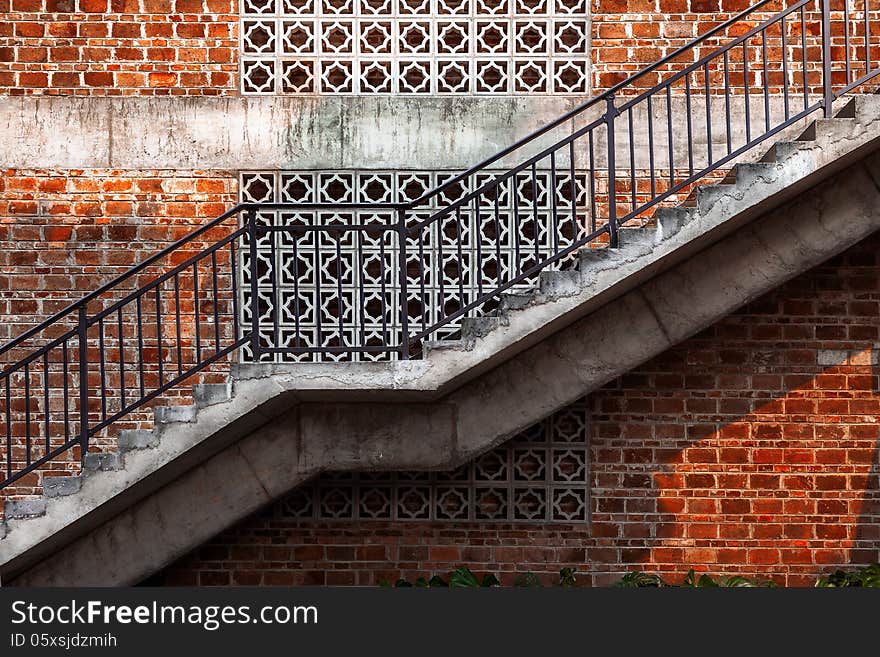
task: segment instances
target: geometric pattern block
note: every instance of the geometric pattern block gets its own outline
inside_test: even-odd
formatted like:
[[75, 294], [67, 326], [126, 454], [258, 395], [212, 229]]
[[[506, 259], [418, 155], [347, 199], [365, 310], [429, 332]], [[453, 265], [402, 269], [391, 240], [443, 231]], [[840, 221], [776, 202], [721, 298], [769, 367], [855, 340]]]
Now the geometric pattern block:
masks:
[[589, 523], [589, 475], [587, 410], [584, 402], [578, 402], [522, 432], [503, 445], [453, 471], [443, 472], [325, 473], [314, 482], [296, 489], [275, 509], [282, 518], [293, 520], [395, 520], [468, 522]]
[[[394, 230], [324, 232], [269, 232], [257, 243], [257, 308], [262, 348], [288, 349], [287, 353], [264, 353], [260, 358], [267, 361], [386, 360], [399, 357], [380, 346], [401, 344], [398, 237]], [[413, 232], [407, 241], [407, 316], [410, 335], [419, 333], [563, 247], [585, 231], [582, 210], [573, 222], [570, 197], [576, 194], [576, 208], [586, 207], [586, 176], [576, 171], [574, 187], [569, 172], [555, 175], [556, 194], [550, 193], [553, 182], [549, 172], [537, 170], [536, 175], [500, 184], [497, 195]], [[453, 171], [261, 171], [240, 173], [241, 202], [337, 203], [342, 202], [402, 202], [413, 200], [456, 175]], [[389, 225], [398, 221], [392, 210], [338, 210], [314, 211], [260, 211], [257, 216], [260, 223], [277, 226], [301, 226], [327, 224]], [[495, 176], [484, 170], [467, 182], [447, 190], [406, 216], [416, 222]], [[239, 285], [244, 326], [251, 325], [250, 249], [240, 249], [241, 264]], [[462, 318], [454, 319], [431, 334], [431, 340], [457, 337]], [[320, 347], [364, 346], [374, 351], [339, 353], [319, 352]], [[510, 288], [512, 292], [531, 290], [536, 282], [534, 276]], [[567, 267], [572, 259], [555, 263], [551, 268]], [[477, 306], [464, 315], [477, 316], [483, 311]]]
[[586, 0], [242, 0], [240, 24], [241, 74], [243, 94], [411, 94], [418, 95], [503, 94], [584, 94], [587, 90], [588, 70], [589, 8]]

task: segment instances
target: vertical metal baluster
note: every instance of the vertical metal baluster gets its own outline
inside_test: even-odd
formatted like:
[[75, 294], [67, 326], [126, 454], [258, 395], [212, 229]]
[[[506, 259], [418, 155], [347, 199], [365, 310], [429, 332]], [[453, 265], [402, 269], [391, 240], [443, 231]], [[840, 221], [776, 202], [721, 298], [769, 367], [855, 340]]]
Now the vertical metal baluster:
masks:
[[423, 228], [419, 227], [418, 230], [419, 257], [419, 268], [420, 276], [419, 280], [420, 294], [419, 306], [421, 310], [422, 324], [422, 331], [426, 330], [428, 321], [427, 316], [427, 307], [428, 305], [425, 294], [425, 265], [424, 242], [424, 235]]
[[822, 73], [823, 95], [823, 109], [825, 118], [832, 118], [832, 108], [834, 96], [833, 92], [831, 70], [832, 66], [831, 53], [831, 42], [832, 36], [830, 22], [830, 11], [829, 0], [819, 0], [821, 5], [822, 17]]
[[68, 359], [68, 341], [64, 340], [61, 345], [62, 349], [63, 385], [63, 409], [65, 433], [65, 444], [70, 442], [69, 386], [68, 377], [69, 364]]
[[410, 356], [410, 348], [408, 294], [408, 283], [407, 260], [406, 243], [408, 234], [405, 210], [398, 207], [397, 218], [398, 250], [398, 262], [400, 282], [400, 319], [401, 329], [400, 356], [402, 360], [408, 360]]
[[[589, 202], [591, 218], [590, 231], [595, 232], [597, 228], [596, 201], [596, 181], [595, 177], [596, 169], [595, 164], [594, 143], [593, 132], [591, 129], [588, 134], [589, 172]], [[572, 206], [573, 216], [575, 213], [575, 199], [576, 193], [575, 188], [574, 177], [572, 174]]]
[[689, 177], [692, 177], [694, 172], [693, 145], [691, 106], [690, 74], [689, 72], [684, 76], [685, 84], [686, 125], [687, 133], [687, 149], [688, 159]]
[[44, 416], [45, 444], [45, 450], [47, 455], [51, 448], [50, 445], [50, 391], [48, 350], [43, 355], [44, 381]]
[[[300, 291], [298, 259], [299, 251], [299, 240], [300, 236], [296, 230], [292, 230], [293, 240], [293, 252], [294, 286], [294, 316], [295, 330], [294, 345], [297, 349], [302, 347], [301, 332], [301, 322]], [[307, 234], [304, 230], [302, 236]]]
[[80, 416], [80, 440], [81, 458], [84, 464], [89, 445], [88, 398], [89, 400], [88, 379], [87, 325], [87, 312], [85, 304], [80, 304], [78, 312], [79, 365], [79, 394]]
[[31, 421], [31, 412], [30, 408], [31, 404], [30, 387], [30, 370], [29, 363], [26, 362], [24, 366], [24, 392], [25, 422], [26, 446], [26, 462], [29, 466], [32, 461]]
[[279, 259], [277, 253], [277, 235], [276, 231], [270, 229], [269, 233], [270, 257], [271, 306], [272, 328], [272, 334], [273, 346], [277, 348], [281, 345], [280, 336], [279, 315], [280, 315], [278, 287], [279, 267]]
[[708, 165], [710, 167], [713, 163], [712, 139], [711, 118], [711, 111], [709, 79], [709, 74], [708, 61], [704, 66], [704, 80], [705, 94], [706, 116], [707, 151]]
[[539, 244], [540, 228], [540, 224], [538, 208], [538, 189], [536, 164], [532, 162], [531, 169], [531, 179], [532, 211], [534, 231], [534, 253], [536, 266], [540, 261]]
[[632, 107], [627, 110], [628, 118], [629, 146], [630, 164], [631, 208], [632, 215], [635, 215], [637, 206], [637, 186], [634, 147], [634, 129]]
[[462, 307], [466, 304], [464, 292], [464, 271], [462, 253], [462, 229], [461, 206], [459, 203], [455, 208], [456, 226], [456, 250], [458, 267], [457, 271], [458, 277], [459, 302]]
[[212, 281], [214, 304], [215, 345], [215, 354], [220, 351], [221, 338], [220, 333], [219, 308], [219, 290], [217, 268], [217, 263], [216, 250], [212, 250], [211, 255]]
[[433, 268], [437, 275], [437, 280], [440, 290], [440, 301], [437, 305], [437, 322], [443, 317], [446, 309], [446, 295], [444, 290], [445, 282], [445, 263], [443, 259], [443, 215], [434, 220], [437, 222], [437, 258], [438, 256], [437, 266]]
[[[380, 268], [381, 302], [381, 308], [383, 339], [383, 343], [387, 345], [388, 339], [387, 312], [388, 313], [386, 276], [385, 257], [385, 238], [387, 231], [383, 229], [379, 232], [380, 246]], [[320, 322], [318, 325], [320, 331]]]
[[606, 97], [606, 109], [604, 118], [607, 132], [608, 200], [608, 221], [607, 226], [609, 234], [609, 243], [612, 248], [617, 247], [619, 243], [616, 204], [616, 174], [614, 120], [618, 112], [614, 104], [614, 97], [612, 93]]
[[724, 86], [725, 108], [726, 145], [727, 149], [727, 155], [730, 155], [732, 151], [731, 124], [730, 103], [729, 76], [729, 51], [725, 48], [723, 55]]
[[232, 303], [233, 342], [237, 341], [239, 337], [239, 317], [238, 294], [238, 274], [237, 255], [235, 247], [235, 240], [231, 240], [230, 245], [231, 279]]
[[783, 91], [784, 115], [785, 121], [788, 121], [790, 117], [789, 100], [789, 85], [788, 74], [787, 51], [787, 34], [786, 18], [783, 14], [781, 21], [781, 37], [782, 59]]
[[180, 298], [179, 275], [176, 271], [173, 277], [173, 283], [175, 303], [176, 346], [178, 376], [183, 376], [182, 355], [182, 344], [181, 321]]
[[673, 151], [674, 145], [673, 139], [672, 116], [672, 109], [671, 86], [667, 84], [666, 88], [667, 126], [668, 156], [669, 166], [669, 189], [673, 188], [675, 184], [674, 153]]
[[249, 258], [250, 300], [251, 319], [250, 336], [250, 345], [254, 362], [259, 362], [261, 346], [259, 330], [259, 303], [258, 276], [258, 264], [256, 212], [248, 209], [245, 220], [248, 238]]
[[648, 134], [649, 175], [650, 179], [650, 200], [653, 201], [656, 196], [655, 162], [654, 147], [653, 122], [653, 118], [652, 95], [647, 95], [647, 112]]
[[119, 362], [120, 390], [120, 411], [126, 410], [126, 396], [125, 367], [124, 344], [123, 326], [122, 307], [120, 306], [117, 311], [118, 340]]
[[102, 421], [106, 420], [107, 416], [106, 381], [105, 353], [104, 330], [104, 325], [103, 318], [98, 319], [99, 341], [99, 366], [101, 402], [101, 413]]
[[337, 326], [339, 333], [339, 346], [343, 348], [344, 344], [343, 336], [344, 334], [344, 304], [342, 292], [342, 253], [341, 249], [342, 229], [340, 229], [331, 234], [335, 235], [336, 270], [337, 284], [337, 297], [338, 309]]
[[809, 92], [808, 73], [806, 32], [805, 5], [802, 5], [800, 9], [801, 42], [802, 54], [802, 68], [803, 90], [803, 109], [807, 110], [809, 103]]
[[851, 81], [851, 64], [850, 41], [850, 31], [849, 8], [849, 0], [844, 0], [843, 4], [844, 18], [845, 57], [846, 85]]
[[12, 477], [12, 430], [11, 395], [11, 372], [5, 376], [5, 394], [6, 416], [6, 453], [7, 461], [6, 466], [7, 474], [7, 478]]
[[144, 368], [143, 355], [144, 350], [142, 313], [141, 302], [141, 296], [136, 296], [136, 303], [137, 330], [138, 336], [138, 358], [139, 380], [139, 386], [141, 398], [145, 396]]
[[745, 117], [746, 127], [746, 142], [748, 145], [751, 141], [750, 103], [749, 94], [750, 94], [749, 87], [750, 85], [748, 67], [748, 61], [747, 38], [742, 41], [743, 59], [743, 74]]
[[[321, 240], [324, 230], [315, 232], [314, 269], [315, 274], [316, 300], [315, 306], [316, 318], [316, 340], [315, 347], [320, 349], [324, 344], [322, 309], [322, 286], [321, 263], [321, 256], [320, 252]], [[319, 351], [321, 360], [324, 360], [324, 353]]]
[[198, 262], [196, 260], [192, 266], [194, 301], [194, 311], [195, 333], [196, 353], [195, 366], [202, 364], [201, 345], [201, 332], [200, 317], [201, 311], [199, 295], [200, 295], [199, 286]]
[[481, 197], [484, 195], [480, 194], [474, 196], [471, 203], [473, 216], [471, 222], [473, 233], [473, 240], [476, 251], [476, 260], [473, 266], [476, 274], [477, 292], [478, 299], [482, 297], [483, 289], [482, 250], [482, 240], [483, 236], [482, 229], [482, 214], [480, 208]]
[[501, 233], [500, 214], [499, 191], [500, 183], [496, 180], [494, 190], [494, 213], [495, 235], [495, 247], [497, 270], [496, 282], [499, 287], [502, 283]]
[[871, 70], [870, 41], [869, 16], [869, 4], [868, 0], [865, 0], [864, 24], [865, 58], [865, 69], [868, 74]]
[[511, 187], [513, 214], [512, 229], [514, 233], [515, 259], [515, 267], [514, 276], [518, 275], [522, 272], [521, 247], [521, 229], [519, 217], [519, 200], [518, 173], [514, 173], [511, 179]]
[[360, 346], [367, 347], [365, 327], [366, 318], [365, 303], [365, 272], [363, 250], [363, 231], [359, 230], [356, 233], [356, 250], [358, 262], [358, 269], [356, 273], [357, 280], [355, 282], [358, 286], [358, 291], [359, 307], [358, 314], [360, 342]]
[[163, 387], [164, 383], [163, 353], [162, 336], [161, 309], [161, 297], [160, 290], [161, 284], [157, 284], [155, 290], [156, 316], [157, 342], [157, 356], [158, 378], [158, 388]]
[[[569, 153], [569, 167], [570, 183], [571, 205], [571, 218], [573, 239], [576, 240], [580, 231], [579, 229], [577, 213], [577, 186], [575, 166], [575, 156], [573, 139], [568, 143]], [[590, 147], [591, 169], [590, 174], [592, 183], [593, 170], [592, 159], [593, 155], [592, 150], [593, 146], [592, 141], [592, 131], [589, 132], [590, 142]], [[595, 230], [595, 215], [593, 215], [593, 230]], [[595, 202], [592, 198], [590, 202]]]
[[[551, 151], [550, 156], [550, 187], [549, 194], [550, 198], [551, 226], [552, 233], [551, 238], [552, 254], [556, 254], [559, 249], [558, 220], [557, 183], [555, 155], [555, 151]], [[497, 188], [496, 190], [496, 215], [497, 213]], [[499, 260], [499, 271], [500, 269], [500, 258]]]
[[766, 29], [761, 30], [762, 42], [762, 49], [763, 71], [762, 75], [763, 81], [764, 112], [765, 124], [765, 130], [769, 133], [771, 124], [770, 117], [769, 94], [768, 61], [766, 39]]

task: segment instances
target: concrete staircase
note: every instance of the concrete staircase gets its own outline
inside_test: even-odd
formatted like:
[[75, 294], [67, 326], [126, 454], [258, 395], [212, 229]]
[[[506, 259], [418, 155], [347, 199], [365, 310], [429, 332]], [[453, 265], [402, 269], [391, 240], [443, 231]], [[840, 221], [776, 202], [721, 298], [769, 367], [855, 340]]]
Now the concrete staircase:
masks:
[[574, 270], [541, 273], [538, 287], [529, 294], [504, 294], [497, 313], [464, 322], [461, 340], [425, 343], [423, 359], [382, 363], [244, 364], [234, 366], [227, 384], [194, 386], [192, 406], [158, 407], [151, 431], [122, 431], [116, 453], [89, 454], [79, 477], [45, 477], [43, 498], [6, 502], [6, 518], [0, 525], [0, 572], [6, 585], [122, 585], [140, 580], [324, 470], [450, 469], [488, 450], [510, 436], [663, 351], [794, 276], [839, 253], [880, 227], [880, 98], [859, 95], [845, 101], [834, 119], [818, 119], [797, 140], [776, 142], [759, 162], [739, 163], [720, 184], [699, 187], [682, 207], [658, 209], [650, 226], [621, 228], [620, 248], [584, 249]]

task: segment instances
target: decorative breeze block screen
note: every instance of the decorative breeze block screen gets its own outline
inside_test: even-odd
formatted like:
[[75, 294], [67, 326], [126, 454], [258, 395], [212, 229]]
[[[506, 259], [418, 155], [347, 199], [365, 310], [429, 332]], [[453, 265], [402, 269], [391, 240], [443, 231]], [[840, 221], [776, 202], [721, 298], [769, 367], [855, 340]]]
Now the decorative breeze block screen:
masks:
[[587, 0], [241, 0], [242, 92], [248, 94], [581, 94], [587, 93], [589, 25]]
[[567, 523], [589, 523], [589, 501], [588, 423], [586, 404], [580, 401], [524, 431], [500, 447], [451, 472], [344, 473], [336, 472], [323, 474], [313, 483], [297, 488], [277, 509], [282, 518], [301, 520], [381, 520]]
[[[377, 350], [354, 354], [307, 353], [274, 355], [279, 361], [386, 360], [397, 356], [377, 349], [379, 345], [398, 343], [401, 330], [397, 232], [387, 231], [379, 235], [352, 231], [345, 235], [311, 232], [297, 240], [282, 232], [258, 240], [258, 307], [262, 345], [269, 348], [340, 346], [362, 343]], [[586, 208], [586, 175], [576, 171], [574, 187], [569, 172], [556, 175], [557, 199], [551, 194], [552, 180], [549, 172], [538, 172], [534, 187], [525, 176], [517, 185], [519, 219], [515, 219], [510, 185], [505, 188], [498, 201], [504, 221], [496, 224], [490, 211], [477, 212], [471, 205], [460, 214], [461, 225], [451, 216], [419, 243], [414, 238], [408, 241], [408, 323], [411, 335], [440, 319], [440, 309], [449, 314], [475, 300], [481, 288], [491, 289], [500, 276], [504, 280], [516, 266], [525, 270], [560, 245], [570, 244], [584, 229], [581, 215], [573, 222], [569, 199], [574, 188], [576, 207]], [[240, 197], [243, 202], [394, 202], [412, 200], [454, 176], [456, 172], [348, 171], [282, 171], [242, 172], [240, 180]], [[327, 225], [331, 223], [389, 225], [398, 221], [392, 210], [293, 211], [258, 212], [259, 222], [279, 226]], [[242, 253], [241, 305], [245, 326], [252, 322], [248, 254]], [[441, 194], [437, 202], [443, 206], [496, 174], [484, 171], [457, 189]], [[460, 331], [460, 320], [437, 329], [429, 339], [455, 339]], [[510, 288], [511, 292], [532, 290], [537, 282], [535, 276]], [[430, 215], [436, 205], [408, 217], [414, 221]], [[571, 265], [575, 255], [557, 262], [559, 269]], [[556, 221], [550, 212], [555, 201], [557, 208]], [[469, 311], [469, 316], [479, 315], [479, 308]], [[273, 355], [266, 353], [260, 358], [271, 361]]]

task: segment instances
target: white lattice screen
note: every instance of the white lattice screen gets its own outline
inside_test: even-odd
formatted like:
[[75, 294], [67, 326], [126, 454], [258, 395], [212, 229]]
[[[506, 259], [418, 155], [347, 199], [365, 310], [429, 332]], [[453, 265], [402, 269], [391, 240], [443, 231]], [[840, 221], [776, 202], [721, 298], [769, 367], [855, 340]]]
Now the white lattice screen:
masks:
[[587, 410], [584, 402], [578, 402], [524, 431], [502, 446], [453, 471], [447, 472], [326, 473], [315, 482], [297, 489], [275, 508], [281, 517], [293, 520], [409, 520], [415, 521], [589, 523], [589, 474]]
[[581, 94], [587, 93], [589, 28], [587, 0], [241, 0], [242, 92], [248, 94]]
[[[393, 344], [400, 331], [397, 235], [389, 231], [384, 237], [350, 234], [335, 239], [332, 234], [294, 239], [282, 233], [272, 245], [270, 236], [259, 240], [257, 247], [260, 333], [264, 347], [306, 347]], [[497, 202], [501, 219], [496, 222], [491, 204], [468, 208], [433, 227], [420, 243], [410, 238], [406, 257], [409, 286], [407, 309], [411, 334], [475, 300], [481, 289], [486, 291], [518, 270], [523, 270], [577, 239], [586, 229], [587, 183], [585, 173], [576, 170], [573, 186], [570, 173], [560, 173], [554, 180], [549, 172], [537, 170], [533, 184], [530, 177], [502, 187]], [[266, 171], [241, 173], [240, 196], [243, 202], [329, 203], [338, 202], [406, 202], [454, 177], [454, 171], [342, 171]], [[369, 210], [262, 211], [256, 216], [264, 225], [297, 226], [334, 223], [393, 224], [397, 219], [392, 211]], [[446, 191], [411, 219], [423, 218], [495, 175], [490, 171]], [[275, 354], [275, 360], [385, 360], [396, 355], [378, 351], [352, 354]], [[242, 253], [241, 281], [243, 322], [252, 322], [248, 254]], [[434, 332], [430, 339], [455, 338], [461, 321], [453, 321]], [[512, 292], [533, 290], [536, 280], [533, 276], [510, 288]], [[574, 255], [555, 264], [554, 268], [570, 267]]]

